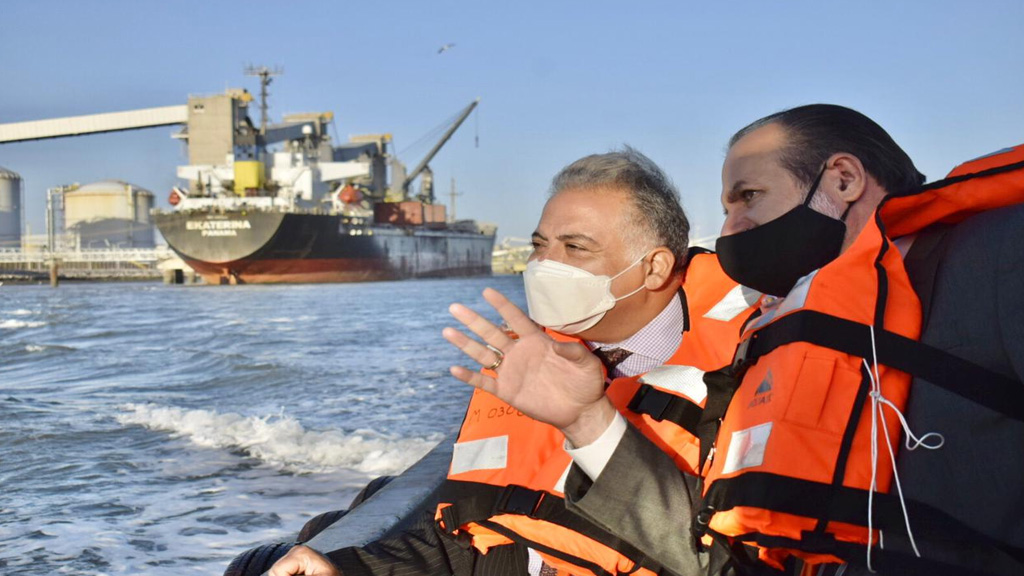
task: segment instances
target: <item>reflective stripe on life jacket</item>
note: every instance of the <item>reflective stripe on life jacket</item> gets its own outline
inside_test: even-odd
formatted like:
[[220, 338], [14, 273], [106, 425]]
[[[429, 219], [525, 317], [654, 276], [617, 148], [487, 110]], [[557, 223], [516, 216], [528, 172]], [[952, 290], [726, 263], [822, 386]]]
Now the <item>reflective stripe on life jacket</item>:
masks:
[[[437, 516], [441, 528], [450, 534], [470, 536], [472, 545], [485, 554], [491, 547], [518, 542], [538, 551], [548, 564], [570, 574], [660, 573], [662, 569], [628, 544], [566, 509], [563, 497], [564, 483], [572, 460], [563, 449], [564, 437], [557, 429], [530, 419], [488, 393], [475, 390], [455, 450], [449, 478], [442, 487]], [[701, 378], [703, 371], [717, 369], [730, 361], [742, 325], [759, 295], [742, 290], [720, 270], [714, 254], [695, 254], [690, 260], [683, 286], [688, 328], [679, 348], [667, 364], [638, 377], [615, 379], [606, 392], [617, 409], [644, 434], [668, 452], [683, 469], [695, 470], [698, 452], [695, 438], [669, 414], [648, 410], [651, 400], [669, 396], [699, 410], [705, 394]], [[629, 411], [631, 402], [642, 408], [640, 413]], [[555, 338], [570, 340], [554, 333]]]

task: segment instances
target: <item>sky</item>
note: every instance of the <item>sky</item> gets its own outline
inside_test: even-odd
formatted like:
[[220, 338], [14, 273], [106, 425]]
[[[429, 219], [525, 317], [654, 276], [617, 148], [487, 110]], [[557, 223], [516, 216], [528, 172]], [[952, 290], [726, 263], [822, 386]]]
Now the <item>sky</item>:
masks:
[[[563, 0], [499, 2], [449, 0], [369, 2], [296, 0], [292, 2], [33, 0], [0, 0], [0, 123], [184, 104], [189, 94], [216, 94], [231, 86], [258, 92], [258, 82], [242, 72], [247, 64], [279, 66], [285, 71], [270, 87], [271, 121], [293, 112], [334, 111], [337, 135], [390, 132], [405, 164], [415, 166], [429, 146], [408, 147], [479, 96], [481, 106], [431, 164], [441, 201], [447, 201], [450, 178], [458, 180], [457, 216], [498, 224], [498, 237], [528, 238], [539, 218], [552, 176], [578, 157], [629, 144], [657, 161], [679, 188], [696, 237], [715, 235], [721, 225], [720, 170], [729, 136], [763, 115], [801, 104], [827, 102], [856, 108], [884, 126], [931, 180], [940, 178], [958, 163], [1024, 141], [1024, 2], [754, 0], [644, 2]], [[183, 144], [169, 137], [178, 129], [166, 128], [0, 145], [0, 165], [23, 176], [26, 219], [34, 234], [44, 230], [46, 188], [118, 178], [152, 190], [164, 208], [179, 165], [188, 164]], [[450, 42], [456, 45], [440, 55], [437, 49]]]

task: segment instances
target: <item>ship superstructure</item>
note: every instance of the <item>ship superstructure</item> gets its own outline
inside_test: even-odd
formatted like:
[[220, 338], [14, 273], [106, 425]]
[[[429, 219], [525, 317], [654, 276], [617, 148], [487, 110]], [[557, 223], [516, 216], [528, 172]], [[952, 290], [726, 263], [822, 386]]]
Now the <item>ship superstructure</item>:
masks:
[[[257, 126], [249, 115], [254, 99], [248, 91], [234, 88], [213, 96], [192, 96], [185, 107], [172, 107], [0, 126], [0, 142], [131, 129], [156, 125], [185, 124], [176, 136], [188, 144], [189, 164], [178, 168], [176, 175], [188, 184], [173, 188], [168, 199], [172, 209], [154, 211], [154, 221], [171, 248], [209, 283], [341, 282], [490, 274], [495, 227], [468, 220], [450, 222], [444, 205], [436, 203], [429, 163], [479, 103], [475, 101], [466, 106], [447, 127], [423, 160], [410, 171], [391, 151], [391, 134], [358, 135], [335, 145], [329, 134], [334, 115], [330, 112], [285, 115], [278, 124], [268, 124], [266, 89], [277, 72], [261, 68], [249, 70], [261, 80], [260, 122]], [[412, 183], [419, 179], [419, 192], [412, 192]]]

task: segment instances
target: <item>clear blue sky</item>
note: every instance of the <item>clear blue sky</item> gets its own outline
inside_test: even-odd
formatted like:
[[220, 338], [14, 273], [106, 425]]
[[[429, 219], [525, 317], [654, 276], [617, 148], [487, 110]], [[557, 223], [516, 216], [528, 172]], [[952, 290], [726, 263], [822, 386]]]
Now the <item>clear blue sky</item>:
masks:
[[[931, 179], [940, 177], [958, 162], [1024, 140], [1024, 2], [876, 1], [847, 2], [742, 0], [691, 2], [516, 1], [262, 2], [3, 0], [0, 7], [0, 123], [186, 103], [188, 94], [219, 93], [226, 87], [257, 88], [241, 71], [246, 64], [280, 65], [286, 73], [271, 86], [272, 120], [290, 112], [332, 110], [340, 135], [391, 131], [400, 151], [479, 95], [479, 148], [474, 147], [475, 120], [471, 120], [432, 164], [442, 193], [454, 175], [465, 194], [459, 200], [458, 215], [498, 223], [500, 236], [528, 236], [537, 222], [549, 180], [561, 166], [581, 156], [629, 143], [655, 159], [677, 183], [698, 235], [714, 234], [721, 222], [718, 197], [724, 146], [730, 134], [754, 119], [788, 106], [827, 101], [859, 109], [887, 128]], [[27, 218], [35, 232], [42, 232], [45, 188], [61, 184], [118, 178], [152, 189], [164, 206], [177, 165], [187, 163], [181, 143], [169, 137], [173, 129], [160, 129], [0, 146], [0, 165], [22, 174], [25, 182]], [[426, 150], [422, 146], [403, 159], [412, 166]], [[438, 56], [437, 49], [448, 42], [457, 46]]]

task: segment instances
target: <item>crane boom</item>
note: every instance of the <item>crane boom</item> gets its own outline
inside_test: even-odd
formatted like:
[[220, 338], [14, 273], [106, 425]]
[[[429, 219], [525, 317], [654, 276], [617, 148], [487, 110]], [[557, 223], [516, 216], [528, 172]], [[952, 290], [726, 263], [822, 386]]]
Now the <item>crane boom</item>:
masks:
[[407, 191], [412, 181], [423, 172], [427, 165], [447, 142], [456, 131], [480, 102], [479, 97], [467, 106], [464, 110], [460, 112], [457, 118], [434, 146], [427, 154], [424, 158], [406, 177], [402, 185], [403, 190]]

